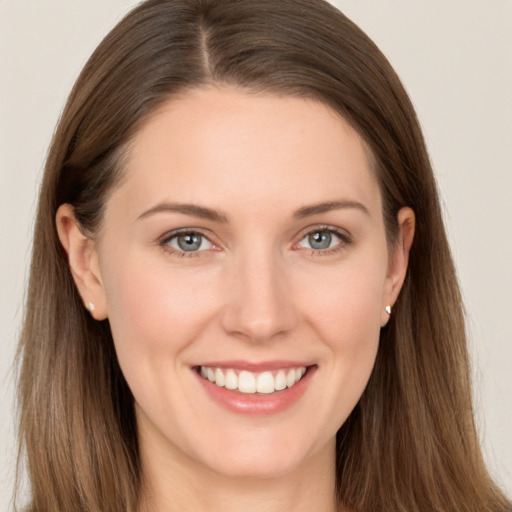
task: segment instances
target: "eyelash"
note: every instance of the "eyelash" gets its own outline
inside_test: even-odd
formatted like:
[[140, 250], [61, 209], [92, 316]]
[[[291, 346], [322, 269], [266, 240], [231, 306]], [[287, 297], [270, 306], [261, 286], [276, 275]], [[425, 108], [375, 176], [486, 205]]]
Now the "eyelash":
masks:
[[198, 235], [202, 237], [208, 241], [215, 248], [216, 246], [210, 239], [206, 234], [199, 229], [189, 229], [186, 228], [174, 231], [165, 235], [159, 240], [158, 244], [166, 253], [170, 254], [175, 257], [181, 258], [190, 257], [196, 257], [207, 251], [204, 250], [198, 251], [188, 251], [178, 250], [174, 248], [169, 245], [172, 240], [182, 235]]
[[[308, 230], [300, 235], [299, 241], [294, 244], [293, 248], [297, 250], [301, 248], [299, 245], [305, 238], [316, 233], [327, 233], [334, 235], [340, 239], [339, 243], [332, 247], [324, 249], [315, 249], [311, 248], [310, 256], [326, 256], [334, 254], [353, 244], [352, 238], [344, 231], [328, 226], [318, 226]], [[208, 250], [189, 251], [177, 250], [169, 245], [171, 241], [181, 235], [198, 235], [202, 237], [212, 244], [213, 250], [219, 250], [206, 234], [199, 229], [185, 229], [174, 231], [165, 235], [159, 240], [158, 245], [167, 253], [179, 258], [190, 257], [197, 257]]]
[[328, 233], [339, 238], [340, 242], [332, 247], [324, 249], [311, 249], [310, 255], [314, 257], [319, 256], [327, 256], [335, 254], [351, 245], [353, 241], [350, 235], [345, 231], [329, 226], [317, 226], [312, 229], [308, 229], [305, 233], [300, 236], [300, 241], [293, 245], [295, 247], [307, 237], [310, 235], [317, 233]]

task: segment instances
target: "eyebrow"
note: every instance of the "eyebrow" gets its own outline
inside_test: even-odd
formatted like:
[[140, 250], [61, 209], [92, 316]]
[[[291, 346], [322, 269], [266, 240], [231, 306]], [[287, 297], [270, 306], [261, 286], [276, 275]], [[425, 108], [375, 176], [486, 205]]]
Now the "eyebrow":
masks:
[[[137, 219], [138, 221], [154, 214], [165, 212], [174, 213], [179, 213], [221, 223], [228, 223], [228, 217], [218, 210], [186, 203], [161, 203], [143, 212]], [[354, 201], [343, 200], [337, 201], [324, 202], [300, 208], [292, 215], [296, 218], [303, 218], [314, 215], [325, 213], [334, 210], [350, 208], [357, 209], [370, 216], [370, 214], [367, 208], [361, 203]]]
[[178, 213], [209, 220], [216, 222], [223, 223], [227, 223], [227, 218], [224, 214], [217, 210], [212, 209], [191, 204], [177, 203], [161, 203], [143, 212], [136, 220], [140, 220], [154, 214], [163, 212]]
[[370, 216], [369, 210], [361, 203], [354, 201], [345, 200], [337, 201], [324, 202], [309, 206], [302, 207], [293, 214], [297, 218], [302, 218], [314, 215], [328, 212], [334, 210], [350, 208], [358, 209], [367, 215]]

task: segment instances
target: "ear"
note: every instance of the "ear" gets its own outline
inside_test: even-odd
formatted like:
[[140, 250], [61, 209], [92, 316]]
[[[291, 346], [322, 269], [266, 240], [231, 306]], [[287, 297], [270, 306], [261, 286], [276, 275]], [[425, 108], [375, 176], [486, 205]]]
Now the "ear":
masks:
[[86, 308], [95, 320], [104, 320], [107, 316], [105, 296], [99, 265], [97, 252], [94, 240], [84, 234], [80, 228], [75, 216], [74, 208], [69, 204], [64, 204], [59, 207], [56, 216], [56, 225], [59, 238], [68, 256], [68, 261], [71, 273]]
[[413, 241], [415, 229], [415, 216], [414, 212], [411, 208], [405, 207], [398, 212], [397, 218], [399, 227], [398, 237], [392, 251], [390, 258], [383, 297], [383, 302], [381, 310], [381, 326], [386, 325], [389, 319], [390, 312], [386, 311], [387, 306], [392, 307], [396, 301], [403, 284], [407, 271], [410, 251]]

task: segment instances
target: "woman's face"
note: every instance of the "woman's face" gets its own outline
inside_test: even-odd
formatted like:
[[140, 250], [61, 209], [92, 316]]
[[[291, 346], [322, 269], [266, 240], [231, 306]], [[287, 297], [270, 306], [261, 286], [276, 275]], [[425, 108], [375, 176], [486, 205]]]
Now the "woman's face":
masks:
[[82, 294], [97, 304], [95, 316], [108, 315], [120, 365], [134, 396], [142, 454], [170, 464], [181, 463], [231, 476], [278, 476], [310, 464], [333, 462], [335, 435], [360, 398], [370, 376], [377, 351], [381, 326], [387, 321], [386, 305], [394, 302], [406, 268], [406, 254], [400, 249], [388, 254], [379, 188], [370, 167], [362, 140], [348, 124], [322, 104], [312, 100], [246, 93], [235, 89], [204, 88], [169, 101], [139, 132], [128, 154], [125, 177], [107, 200], [104, 223], [95, 244], [97, 286]]

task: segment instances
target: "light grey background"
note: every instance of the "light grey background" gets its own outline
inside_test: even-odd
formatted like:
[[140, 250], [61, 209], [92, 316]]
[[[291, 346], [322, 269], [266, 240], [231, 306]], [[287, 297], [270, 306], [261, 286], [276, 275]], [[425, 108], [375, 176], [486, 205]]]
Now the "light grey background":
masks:
[[[512, 171], [512, 0], [333, 0], [337, 5], [375, 40], [394, 65], [413, 99], [423, 126], [445, 205], [447, 223], [467, 307], [473, 360], [477, 419], [486, 458], [493, 474], [508, 494], [512, 495], [512, 313]], [[57, 119], [76, 76], [92, 51], [108, 31], [136, 2], [132, 0], [89, 0], [82, 2], [67, 0], [0, 0], [0, 209], [2, 249], [0, 253], [0, 321], [2, 352], [0, 365], [0, 510], [8, 510], [14, 476], [15, 436], [12, 363], [20, 322], [37, 190], [47, 149]]]

